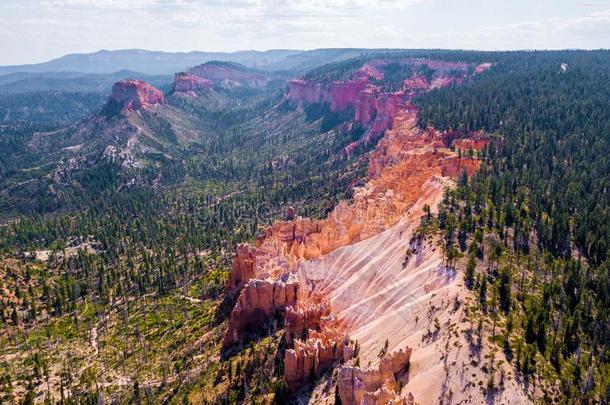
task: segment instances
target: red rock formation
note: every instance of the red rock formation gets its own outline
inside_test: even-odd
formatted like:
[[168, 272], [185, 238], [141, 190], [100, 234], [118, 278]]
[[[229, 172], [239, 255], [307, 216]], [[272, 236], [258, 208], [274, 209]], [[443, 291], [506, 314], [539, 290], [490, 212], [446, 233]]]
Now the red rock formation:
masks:
[[340, 368], [338, 379], [338, 389], [342, 404], [350, 405], [369, 404], [410, 404], [414, 403], [413, 397], [407, 393], [400, 395], [396, 393], [396, 383], [400, 378], [406, 374], [406, 369], [409, 363], [411, 353], [411, 349], [404, 350], [384, 355], [377, 368], [363, 369], [353, 365], [347, 365]]
[[292, 349], [286, 350], [284, 360], [284, 378], [290, 389], [294, 391], [308, 384], [312, 376], [319, 376], [323, 371], [331, 366], [338, 360], [343, 358], [344, 349], [349, 340], [338, 329], [327, 326], [320, 331], [309, 331], [309, 337], [305, 340], [294, 340]]
[[[417, 124], [417, 109], [408, 104], [410, 95], [404, 92], [380, 93], [377, 88], [367, 86], [357, 92], [352, 81], [341, 87], [312, 82], [297, 79], [289, 82], [288, 97], [298, 101], [331, 103], [333, 95], [338, 98], [334, 105], [338, 109], [355, 102], [357, 120], [368, 126], [369, 134], [386, 131], [384, 137], [369, 156], [369, 180], [365, 186], [355, 189], [352, 203], [342, 202], [322, 221], [295, 216], [291, 209], [286, 220], [274, 222], [256, 242], [256, 247], [239, 246], [227, 288], [235, 290], [245, 283], [231, 317], [224, 347], [240, 342], [251, 329], [260, 329], [274, 319], [283, 318], [287, 350], [284, 359], [284, 377], [290, 388], [295, 390], [308, 383], [312, 377], [341, 359], [348, 362], [354, 351], [347, 343], [346, 333], [364, 313], [349, 314], [349, 307], [343, 308], [338, 318], [328, 303], [330, 291], [316, 286], [324, 278], [325, 268], [317, 268], [315, 263], [332, 256], [325, 256], [341, 247], [364, 241], [391, 228], [407, 215], [413, 220], [422, 216], [422, 205], [440, 201], [446, 180], [441, 177], [447, 175], [458, 176], [464, 168], [471, 175], [478, 167], [479, 161], [457, 157], [448, 147], [455, 134], [441, 133], [431, 128], [422, 131]], [[395, 395], [396, 380], [402, 377], [410, 355], [409, 349], [384, 357], [375, 369], [367, 370], [348, 365], [340, 372], [339, 388], [344, 403], [386, 403], [405, 404], [414, 402], [408, 394]], [[444, 70], [462, 64], [440, 63]], [[311, 264], [314, 277], [309, 277], [306, 264]], [[414, 88], [421, 86], [420, 79], [412, 83]], [[360, 75], [375, 74], [370, 70]], [[455, 79], [447, 76], [448, 82]]]
[[330, 86], [326, 83], [311, 81], [300, 79], [287, 80], [288, 90], [286, 98], [297, 102], [318, 103], [331, 103], [331, 97]]
[[398, 112], [402, 110], [405, 102], [404, 94], [400, 93], [386, 93], [379, 95], [376, 101], [376, 116], [369, 131], [375, 134], [390, 128], [391, 130], [394, 117], [396, 116]]
[[430, 85], [428, 79], [424, 76], [417, 74], [407, 79], [403, 82], [405, 90], [416, 91], [425, 91], [429, 89]]
[[431, 90], [450, 86], [451, 85], [458, 85], [462, 83], [464, 79], [462, 78], [464, 77], [450, 77], [440, 76], [442, 77], [438, 77], [434, 78], [430, 84], [429, 89]]
[[330, 305], [328, 302], [323, 304], [314, 304], [301, 307], [287, 307], [285, 315], [285, 327], [284, 325], [286, 341], [292, 344], [295, 339], [305, 340], [308, 336], [309, 330], [316, 331], [321, 329], [322, 324], [328, 320], [331, 314], [330, 309]]
[[224, 347], [226, 348], [243, 341], [246, 335], [253, 332], [258, 333], [262, 332], [277, 315], [283, 315], [287, 306], [295, 306], [300, 285], [295, 281], [267, 280], [251, 279], [244, 286], [238, 298], [237, 303], [231, 313], [229, 328], [224, 340]]
[[485, 138], [480, 134], [476, 134], [471, 138], [466, 138], [456, 139], [452, 142], [452, 146], [456, 149], [460, 149], [463, 153], [467, 153], [471, 149], [474, 151], [478, 151], [482, 150], [489, 144], [489, 140]]
[[232, 268], [229, 279], [227, 281], [227, 289], [231, 290], [235, 290], [240, 288], [251, 279], [256, 278], [257, 275], [256, 270], [256, 248], [251, 245], [242, 243], [237, 246], [236, 253], [233, 261]]
[[329, 82], [318, 82], [300, 79], [292, 79], [287, 82], [288, 90], [286, 97], [291, 100], [299, 102], [316, 103], [330, 103], [330, 107], [331, 111], [343, 111], [356, 105], [360, 92], [371, 86], [370, 85], [367, 75], [353, 80]]
[[471, 176], [479, 170], [480, 166], [480, 161], [475, 158], [469, 158], [449, 157], [442, 160], [442, 172], [443, 176], [458, 177], [462, 175], [465, 170], [467, 175]]
[[369, 90], [361, 92], [358, 101], [356, 108], [355, 120], [359, 122], [363, 127], [369, 127], [368, 136], [364, 139], [365, 143], [371, 140], [374, 136], [387, 129], [391, 129], [394, 118], [399, 111], [404, 110], [405, 104], [408, 98], [405, 93], [383, 93], [379, 94], [375, 89]]
[[133, 111], [138, 110], [143, 107], [147, 107], [164, 102], [164, 97], [162, 92], [151, 85], [141, 80], [133, 80], [123, 80], [118, 82], [113, 85], [110, 101], [118, 105], [121, 110], [128, 111]]
[[[392, 128], [392, 122], [398, 111], [403, 110], [410, 100], [419, 93], [429, 90], [461, 83], [468, 74], [470, 65], [465, 63], [412, 58], [406, 58], [392, 61], [382, 59], [370, 61], [354, 72], [348, 80], [331, 82], [323, 81], [318, 82], [304, 79], [295, 79], [287, 81], [288, 87], [286, 98], [301, 103], [330, 103], [330, 111], [343, 111], [351, 107], [355, 107], [355, 115], [354, 120], [367, 129], [363, 138], [347, 146], [344, 153], [348, 156], [360, 145], [368, 143], [377, 139], [382, 132]], [[400, 64], [411, 66], [415, 69], [425, 66], [433, 71], [431, 79], [419, 73], [404, 79], [402, 89], [395, 93], [383, 93], [373, 82], [382, 82], [384, 78], [383, 69], [389, 64]], [[485, 63], [474, 68], [476, 72], [480, 72], [487, 68]]]
[[478, 74], [482, 73], [492, 67], [494, 65], [491, 63], [483, 63], [478, 65], [477, 65], [474, 70], [476, 74]]
[[198, 91], [202, 91], [211, 88], [213, 84], [211, 80], [205, 79], [198, 76], [186, 73], [176, 73], [175, 78], [173, 89], [174, 92], [183, 93], [194, 93]]
[[358, 80], [353, 80], [342, 82], [333, 82], [331, 85], [331, 103], [330, 107], [331, 111], [343, 111], [356, 105], [358, 99], [359, 93], [369, 86], [369, 80], [365, 77]]

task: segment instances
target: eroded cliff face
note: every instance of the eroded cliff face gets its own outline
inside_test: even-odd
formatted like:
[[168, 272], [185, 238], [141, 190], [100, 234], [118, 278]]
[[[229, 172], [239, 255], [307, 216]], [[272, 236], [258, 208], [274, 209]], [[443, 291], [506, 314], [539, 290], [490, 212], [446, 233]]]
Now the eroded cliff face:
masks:
[[300, 286], [296, 280], [250, 279], [244, 286], [231, 313], [229, 328], [224, 340], [225, 347], [241, 342], [251, 334], [258, 334], [266, 330], [277, 316], [282, 316], [288, 306], [296, 305]]
[[138, 110], [143, 107], [149, 107], [156, 104], [160, 104], [164, 102], [164, 97], [162, 92], [151, 85], [141, 80], [123, 80], [113, 84], [112, 92], [108, 103], [114, 103], [120, 109], [124, 111], [133, 111]]
[[194, 75], [186, 73], [177, 73], [174, 80], [173, 91], [176, 93], [185, 93], [191, 95], [196, 95], [200, 91], [205, 91], [213, 86], [213, 81]]
[[[344, 111], [353, 107], [355, 112], [354, 120], [366, 129], [364, 136], [359, 140], [348, 146], [345, 151], [348, 156], [362, 143], [368, 144], [385, 131], [392, 128], [394, 119], [399, 112], [412, 107], [409, 102], [417, 95], [430, 90], [460, 83], [471, 74], [479, 74], [489, 68], [491, 64], [484, 64], [473, 66], [465, 63], [438, 61], [423, 59], [406, 59], [389, 61], [381, 59], [369, 61], [351, 74], [348, 79], [339, 81], [315, 80], [299, 78], [288, 80], [286, 98], [297, 103], [328, 103], [331, 111]], [[385, 86], [397, 87], [390, 82], [398, 80], [394, 77], [385, 77], [384, 70], [390, 73], [401, 68], [413, 73], [400, 81], [397, 92], [384, 90]]]
[[[394, 304], [408, 304], [409, 297], [399, 301], [398, 295], [405, 286], [395, 275], [385, 272], [384, 266], [399, 260], [402, 267], [408, 239], [419, 224], [425, 205], [435, 207], [442, 197], [443, 190], [452, 181], [444, 174], [447, 161], [454, 162], [456, 174], [466, 167], [478, 165], [475, 158], [460, 158], [444, 144], [445, 135], [432, 129], [422, 130], [418, 128], [416, 113], [405, 109], [394, 118], [393, 129], [387, 132], [370, 156], [368, 184], [355, 190], [353, 203], [341, 202], [326, 219], [319, 220], [297, 217], [291, 220], [275, 222], [254, 245], [239, 245], [227, 287], [239, 296], [238, 303], [232, 312], [225, 347], [237, 343], [250, 327], [253, 319], [257, 325], [269, 325], [270, 319], [283, 319], [286, 343], [284, 362], [284, 377], [290, 388], [295, 391], [306, 385], [317, 375], [341, 361], [349, 362], [354, 352], [354, 338], [369, 324], [395, 311]], [[380, 329], [375, 339], [358, 337], [361, 347], [360, 361], [371, 361], [375, 371], [362, 371], [353, 364], [349, 365], [354, 387], [342, 389], [356, 392], [355, 402], [346, 397], [344, 403], [376, 403], [369, 401], [391, 399], [397, 403], [410, 403], [409, 391], [401, 395], [396, 394], [396, 371], [388, 374], [383, 366], [374, 366], [380, 361], [366, 353], [393, 331]], [[412, 289], [416, 283], [429, 284], [427, 288], [416, 287], [424, 296], [456, 279], [455, 273], [433, 270], [442, 266], [440, 250], [420, 248], [419, 257], [401, 268]], [[294, 300], [274, 300], [275, 289], [283, 290], [285, 285], [295, 286]], [[393, 342], [392, 352], [411, 354], [409, 347]], [[362, 383], [361, 376], [375, 374], [374, 382]], [[399, 329], [401, 321], [398, 317], [388, 325]], [[419, 274], [414, 280], [411, 271]], [[355, 255], [353, 261], [345, 257]], [[368, 402], [358, 402], [366, 397]]]
[[338, 390], [342, 403], [349, 404], [378, 404], [409, 405], [414, 404], [414, 398], [412, 394], [402, 395], [397, 394], [397, 384], [404, 384], [408, 379], [408, 371], [411, 349], [397, 351], [384, 355], [377, 366], [364, 369], [353, 365], [345, 365], [340, 368], [338, 374]]
[[[434, 214], [446, 188], [465, 172], [470, 176], [480, 168], [476, 153], [489, 143], [481, 133], [439, 132], [432, 128], [420, 129], [417, 124], [417, 111], [402, 96], [380, 95], [366, 89], [358, 93], [358, 97], [370, 97], [377, 115], [380, 102], [386, 101], [390, 127], [369, 156], [368, 183], [354, 190], [353, 202], [340, 202], [324, 220], [314, 220], [297, 216], [292, 209], [288, 220], [273, 223], [254, 245], [239, 245], [227, 288], [239, 298], [231, 316], [225, 347], [233, 345], [247, 335], [253, 318], [257, 325], [274, 325], [284, 331], [284, 379], [293, 393], [308, 385], [329, 368], [335, 368], [332, 381], [344, 404], [430, 404], [453, 400], [485, 401], [484, 393], [465, 382], [466, 372], [483, 380], [480, 369], [469, 370], [472, 354], [454, 330], [468, 327], [462, 301], [467, 295], [456, 270], [445, 265], [438, 240], [423, 237], [416, 232], [428, 208]], [[320, 100], [326, 97], [320, 88], [301, 83], [294, 89], [310, 99]], [[334, 390], [315, 392], [316, 401], [333, 401]], [[364, 105], [358, 118], [373, 123], [378, 117], [371, 118]], [[443, 69], [471, 67], [443, 63], [435, 66]], [[380, 74], [381, 70], [372, 66], [360, 75]], [[503, 398], [522, 400], [516, 389]], [[286, 288], [293, 288], [290, 300], [284, 292]], [[275, 298], [278, 287], [282, 299]], [[352, 100], [351, 92], [343, 101]]]

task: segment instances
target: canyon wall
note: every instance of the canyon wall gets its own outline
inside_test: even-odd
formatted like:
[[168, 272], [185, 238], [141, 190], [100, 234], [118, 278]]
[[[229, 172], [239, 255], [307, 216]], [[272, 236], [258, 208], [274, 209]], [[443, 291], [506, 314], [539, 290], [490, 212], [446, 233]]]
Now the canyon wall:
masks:
[[[434, 236], [422, 237], [416, 232], [428, 209], [434, 214], [446, 188], [452, 185], [455, 178], [465, 173], [472, 176], [481, 165], [475, 152], [486, 147], [488, 140], [481, 133], [440, 132], [432, 128], [421, 129], [417, 124], [417, 113], [404, 94], [379, 93], [374, 87], [359, 91], [355, 102], [357, 119], [372, 125], [379, 119], [387, 124], [383, 136], [369, 156], [368, 181], [364, 186], [355, 188], [352, 202], [340, 202], [325, 219], [315, 220], [298, 216], [292, 208], [287, 220], [274, 222], [254, 244], [238, 246], [227, 290], [237, 296], [237, 303], [231, 315], [225, 346], [241, 343], [253, 325], [273, 325], [284, 330], [284, 379], [293, 393], [307, 386], [328, 368], [338, 367], [334, 382], [343, 404], [431, 404], [440, 401], [462, 400], [485, 401], [484, 395], [477, 389], [464, 388], [464, 372], [470, 367], [471, 355], [452, 327], [466, 328], [462, 300], [467, 294], [455, 269], [445, 265], [442, 250]], [[332, 102], [332, 87], [323, 87], [300, 80], [289, 83], [289, 95], [313, 102]], [[355, 90], [350, 89], [335, 107], [353, 103]], [[362, 75], [381, 75], [381, 69], [371, 64]], [[434, 84], [422, 78], [412, 78], [414, 87]], [[434, 66], [468, 69], [468, 65], [443, 63]], [[521, 398], [513, 385], [505, 398]], [[484, 379], [480, 369], [471, 369], [471, 375]], [[323, 393], [332, 401], [334, 390]], [[279, 287], [281, 299], [274, 298]]]
[[[366, 129], [361, 139], [346, 147], [345, 152], [348, 157], [361, 144], [368, 144], [377, 139], [384, 131], [392, 128], [394, 117], [402, 110], [412, 108], [410, 101], [416, 96], [424, 92], [443, 87], [460, 84], [471, 73], [480, 74], [492, 65], [484, 64], [474, 66], [465, 63], [406, 58], [395, 60], [376, 59], [366, 62], [362, 67], [356, 70], [346, 80], [317, 80], [309, 78], [298, 78], [287, 81], [286, 99], [301, 104], [322, 103], [329, 104], [330, 111], [344, 111], [354, 107], [355, 114], [353, 120]], [[385, 70], [391, 73], [398, 66], [411, 71], [412, 74], [399, 80], [397, 91], [384, 90], [385, 86], [396, 87], [397, 83], [385, 83], [389, 80], [394, 81], [398, 79], [385, 77]]]
[[[457, 154], [445, 146], [443, 133], [431, 129], [419, 130], [415, 111], [402, 110], [394, 118], [394, 129], [387, 132], [370, 156], [368, 183], [354, 191], [353, 203], [342, 202], [324, 220], [313, 220], [297, 216], [293, 219], [273, 223], [254, 245], [239, 245], [227, 287], [239, 296], [231, 316], [224, 346], [228, 347], [243, 340], [243, 334], [255, 324], [268, 326], [271, 319], [282, 319], [287, 348], [284, 359], [284, 379], [293, 391], [309, 384], [313, 377], [340, 361], [350, 361], [354, 348], [350, 344], [354, 334], [362, 333], [363, 326], [392, 311], [392, 299], [405, 285], [385, 273], [379, 273], [379, 267], [368, 262], [377, 256], [382, 264], [404, 262], [405, 240], [417, 227], [425, 206], [436, 207], [449, 181], [444, 174], [445, 161], [451, 161], [459, 169], [474, 164], [475, 159], [458, 158]], [[361, 397], [385, 399], [397, 382], [378, 370], [375, 384], [361, 385], [358, 379], [351, 379]], [[442, 265], [440, 251], [425, 250], [411, 265], [414, 270], [431, 269]], [[441, 288], [455, 278], [436, 271], [429, 275], [430, 289], [422, 290], [422, 294], [430, 294], [433, 288]], [[294, 286], [296, 292], [288, 299], [274, 300], [276, 288], [284, 285]], [[351, 267], [345, 268], [343, 258], [352, 253], [363, 256], [349, 261]], [[376, 342], [358, 337], [366, 351]], [[392, 348], [407, 353], [411, 350], [394, 342]], [[406, 392], [396, 403], [408, 403], [409, 396]], [[380, 361], [369, 356], [361, 356], [361, 360]]]

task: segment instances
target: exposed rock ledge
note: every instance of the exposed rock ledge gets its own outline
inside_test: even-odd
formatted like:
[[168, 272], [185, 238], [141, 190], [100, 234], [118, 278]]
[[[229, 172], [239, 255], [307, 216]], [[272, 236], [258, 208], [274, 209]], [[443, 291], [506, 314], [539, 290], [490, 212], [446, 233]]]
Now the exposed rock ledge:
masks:
[[138, 110], [144, 107], [149, 107], [153, 105], [163, 103], [164, 101], [164, 97], [162, 92], [151, 85], [141, 80], [133, 80], [132, 79], [119, 81], [113, 85], [112, 92], [109, 102], [115, 104], [120, 110], [127, 111], [133, 111]]
[[[225, 348], [240, 342], [254, 329], [268, 328], [274, 324], [284, 328], [286, 343], [284, 362], [284, 379], [293, 391], [306, 385], [324, 370], [352, 357], [353, 349], [348, 343], [355, 338], [367, 345], [361, 359], [374, 362], [371, 369], [362, 370], [352, 364], [341, 368], [339, 386], [346, 403], [384, 403], [409, 404], [414, 399], [406, 392], [396, 395], [398, 379], [402, 378], [411, 353], [409, 349], [378, 359], [370, 354], [380, 339], [371, 325], [391, 316], [389, 327], [396, 328], [402, 323], [403, 312], [396, 312], [396, 305], [410, 305], [410, 296], [396, 295], [414, 288], [414, 300], [426, 297], [455, 280], [455, 274], [440, 270], [442, 261], [439, 250], [423, 247], [413, 260], [404, 265], [404, 250], [411, 232], [417, 227], [425, 206], [436, 207], [449, 180], [443, 174], [477, 170], [479, 162], [473, 158], [460, 158], [445, 145], [444, 134], [431, 129], [423, 131], [417, 127], [416, 113], [405, 109], [394, 118], [393, 129], [387, 132], [370, 157], [369, 180], [365, 186], [355, 190], [353, 204], [340, 203], [325, 220], [314, 220], [298, 217], [272, 224], [255, 245], [239, 245], [227, 287], [234, 294], [240, 294], [230, 318], [229, 331], [225, 338]], [[399, 342], [391, 342], [391, 347], [397, 347]]]
[[409, 405], [414, 404], [414, 399], [411, 394], [401, 392], [402, 385], [406, 380], [411, 353], [411, 349], [407, 349], [388, 354], [382, 357], [377, 367], [365, 369], [352, 365], [345, 365], [340, 368], [338, 376], [338, 389], [342, 404], [348, 405], [361, 404], [371, 405], [376, 404]]

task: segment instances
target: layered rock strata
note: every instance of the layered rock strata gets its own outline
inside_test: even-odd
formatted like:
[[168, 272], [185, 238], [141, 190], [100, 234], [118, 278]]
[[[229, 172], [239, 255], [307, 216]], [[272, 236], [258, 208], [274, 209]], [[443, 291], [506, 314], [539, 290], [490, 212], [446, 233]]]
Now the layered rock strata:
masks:
[[263, 332], [273, 325], [269, 324], [277, 317], [282, 317], [286, 307], [296, 305], [299, 291], [299, 284], [294, 280], [269, 280], [251, 279], [245, 284], [231, 313], [229, 328], [224, 340], [225, 347], [242, 342], [246, 337]]

